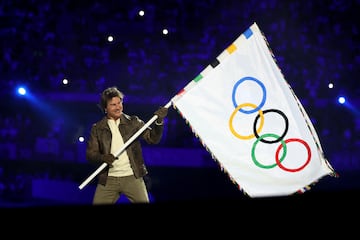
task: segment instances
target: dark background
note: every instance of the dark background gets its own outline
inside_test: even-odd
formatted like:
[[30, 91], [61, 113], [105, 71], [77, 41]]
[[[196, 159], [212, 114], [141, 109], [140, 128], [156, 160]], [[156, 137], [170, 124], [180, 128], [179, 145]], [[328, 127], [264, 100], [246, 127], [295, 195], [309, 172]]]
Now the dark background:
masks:
[[[95, 169], [85, 161], [85, 143], [77, 141], [80, 136], [87, 137], [91, 124], [101, 118], [102, 114], [97, 105], [101, 91], [108, 86], [116, 86], [125, 93], [124, 112], [141, 116], [146, 122], [157, 108], [164, 105], [255, 21], [266, 37], [282, 72], [307, 111], [318, 133], [326, 156], [338, 174], [338, 178], [326, 176], [304, 195], [331, 194], [352, 194], [359, 190], [359, 129], [359, 80], [360, 44], [358, 18], [360, 1], [331, 0], [323, 1], [281, 0], [259, 1], [182, 0], [158, 1], [94, 1], [39, 1], [3, 0], [0, 4], [0, 41], [1, 45], [0, 74], [0, 109], [0, 207], [11, 208], [41, 206], [90, 205], [95, 185], [93, 181], [81, 191], [77, 188]], [[247, 198], [218, 166], [192, 133], [189, 127], [176, 111], [171, 109], [166, 120], [165, 134], [160, 144], [155, 146], [144, 146], [144, 153], [150, 173], [146, 179], [153, 202], [189, 202], [246, 200]], [[28, 90], [28, 96], [20, 96], [15, 93], [18, 86], [25, 86]], [[338, 96], [346, 96], [347, 103], [341, 106], [337, 101]], [[109, 34], [114, 36], [114, 42], [106, 42]], [[162, 35], [162, 28], [169, 29], [169, 35]], [[136, 14], [142, 9], [146, 11], [142, 18]], [[64, 77], [70, 81], [68, 85], [61, 84]], [[328, 88], [328, 83], [333, 83], [335, 88]], [[126, 198], [119, 201], [126, 203]]]

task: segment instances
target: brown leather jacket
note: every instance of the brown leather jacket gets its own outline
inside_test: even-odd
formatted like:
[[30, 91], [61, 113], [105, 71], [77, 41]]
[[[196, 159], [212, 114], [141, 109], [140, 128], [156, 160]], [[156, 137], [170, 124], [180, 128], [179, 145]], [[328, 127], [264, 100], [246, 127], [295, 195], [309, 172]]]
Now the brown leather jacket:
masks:
[[[99, 166], [104, 163], [102, 159], [104, 155], [110, 153], [111, 145], [111, 131], [107, 123], [107, 117], [105, 116], [104, 118], [92, 125], [88, 142], [87, 141], [86, 155], [86, 159], [91, 163]], [[148, 172], [144, 162], [140, 139], [144, 140], [149, 144], [156, 144], [160, 142], [163, 132], [164, 127], [161, 125], [152, 124], [152, 126], [145, 129], [126, 149], [135, 177], [138, 178], [145, 176]], [[125, 143], [140, 129], [146, 124], [141, 119], [136, 116], [130, 116], [123, 113], [120, 119], [119, 129]], [[106, 183], [108, 170], [108, 166], [98, 174], [98, 182], [104, 186]]]

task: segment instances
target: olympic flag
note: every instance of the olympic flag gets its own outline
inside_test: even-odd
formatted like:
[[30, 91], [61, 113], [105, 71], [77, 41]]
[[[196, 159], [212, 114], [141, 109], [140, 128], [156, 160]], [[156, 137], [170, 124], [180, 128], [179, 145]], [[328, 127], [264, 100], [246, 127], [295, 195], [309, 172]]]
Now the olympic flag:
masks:
[[213, 158], [244, 193], [252, 197], [260, 197], [283, 196], [306, 191], [313, 184], [326, 175], [330, 175], [335, 173], [333, 169], [325, 157], [315, 130], [306, 112], [277, 65], [264, 35], [255, 22], [243, 33], [208, 66], [179, 92], [172, 98], [172, 105], [178, 111]]

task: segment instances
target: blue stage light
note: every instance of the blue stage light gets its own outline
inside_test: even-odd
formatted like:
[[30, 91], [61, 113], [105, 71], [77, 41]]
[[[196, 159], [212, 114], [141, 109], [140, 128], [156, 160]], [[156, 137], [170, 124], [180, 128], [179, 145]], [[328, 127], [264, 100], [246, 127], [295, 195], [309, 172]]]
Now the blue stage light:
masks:
[[20, 87], [17, 89], [17, 93], [20, 95], [26, 95], [27, 92], [25, 88], [24, 87]]
[[346, 101], [345, 97], [342, 96], [338, 98], [338, 102], [341, 104], [344, 104]]

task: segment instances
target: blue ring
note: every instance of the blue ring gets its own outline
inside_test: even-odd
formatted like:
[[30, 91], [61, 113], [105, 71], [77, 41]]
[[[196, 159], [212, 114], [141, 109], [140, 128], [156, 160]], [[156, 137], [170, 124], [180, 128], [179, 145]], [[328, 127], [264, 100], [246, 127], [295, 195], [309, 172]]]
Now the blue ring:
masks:
[[254, 81], [259, 84], [262, 89], [263, 93], [263, 97], [261, 102], [256, 109], [248, 110], [239, 109], [239, 111], [246, 114], [250, 114], [258, 111], [264, 106], [266, 99], [266, 91], [265, 87], [263, 83], [257, 79], [252, 77], [245, 77], [241, 79], [234, 85], [234, 86], [232, 94], [232, 100], [235, 108], [239, 105], [236, 103], [235, 94], [237, 87], [243, 82], [247, 80], [251, 80]]

